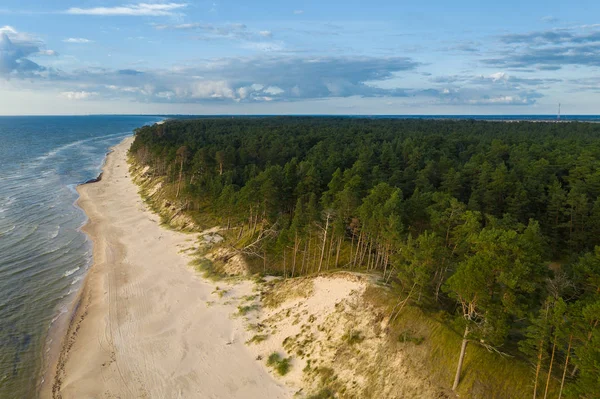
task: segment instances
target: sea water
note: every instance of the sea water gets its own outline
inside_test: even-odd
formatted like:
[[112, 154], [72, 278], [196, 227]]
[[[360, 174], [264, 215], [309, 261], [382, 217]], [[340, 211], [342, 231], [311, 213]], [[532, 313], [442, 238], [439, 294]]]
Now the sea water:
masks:
[[86, 116], [82, 117], [0, 117], [0, 398], [34, 398], [39, 384], [45, 353], [51, 346], [49, 333], [54, 322], [67, 311], [91, 262], [91, 244], [80, 230], [86, 219], [85, 214], [74, 204], [78, 197], [75, 186], [99, 175], [107, 150], [131, 134], [134, 128], [163, 119], [150, 116]]

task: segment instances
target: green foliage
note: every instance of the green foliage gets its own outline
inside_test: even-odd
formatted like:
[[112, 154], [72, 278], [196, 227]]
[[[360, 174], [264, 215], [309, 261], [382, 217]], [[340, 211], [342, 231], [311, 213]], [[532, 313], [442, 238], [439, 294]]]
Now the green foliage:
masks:
[[265, 341], [267, 338], [268, 340], [268, 335], [264, 334], [258, 334], [254, 336], [251, 339], [246, 342], [248, 344], [259, 343]]
[[282, 358], [280, 354], [274, 351], [267, 359], [267, 365], [275, 369], [279, 375], [283, 376], [288, 373], [291, 366], [290, 362], [290, 358]]
[[242, 305], [238, 306], [238, 313], [240, 316], [244, 316], [251, 312], [259, 309], [259, 306], [255, 304], [251, 305]]
[[423, 336], [419, 336], [415, 335], [413, 331], [409, 330], [403, 330], [398, 336], [398, 341], [402, 343], [407, 343], [405, 342], [414, 343], [415, 345], [419, 345], [422, 344], [425, 339]]
[[334, 392], [329, 388], [322, 388], [316, 393], [308, 396], [307, 399], [328, 399], [335, 398]]
[[343, 335], [342, 340], [346, 342], [349, 345], [353, 345], [355, 344], [360, 343], [364, 340], [364, 336], [363, 335], [360, 331], [354, 330], [350, 330]]
[[[509, 352], [513, 356], [525, 356], [536, 368], [539, 388], [545, 388], [546, 381], [564, 380], [564, 394], [591, 398], [598, 390], [597, 377], [599, 329], [600, 269], [600, 125], [585, 123], [504, 123], [473, 121], [279, 117], [275, 118], [207, 118], [195, 120], [177, 120], [138, 129], [130, 154], [140, 166], [150, 166], [149, 174], [163, 181], [162, 195], [202, 226], [209, 220], [231, 228], [226, 234], [228, 242], [244, 254], [253, 272], [297, 276], [337, 269], [359, 270], [378, 273], [383, 283], [396, 287], [396, 313], [415, 304], [430, 311], [440, 312], [469, 330], [468, 339], [489, 349]], [[217, 267], [206, 260], [198, 266], [211, 276], [218, 276]], [[475, 390], [472, 367], [464, 376], [465, 384]], [[454, 344], [458, 347], [462, 338], [457, 334]], [[456, 359], [457, 347], [450, 349]]]

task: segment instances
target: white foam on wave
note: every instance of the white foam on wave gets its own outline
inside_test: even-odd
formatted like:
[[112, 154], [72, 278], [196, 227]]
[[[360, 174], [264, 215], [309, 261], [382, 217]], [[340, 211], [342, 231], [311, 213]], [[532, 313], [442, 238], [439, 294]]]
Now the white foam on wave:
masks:
[[80, 268], [81, 267], [76, 267], [76, 268], [66, 271], [63, 275], [63, 277], [67, 277], [73, 274], [79, 270]]
[[36, 158], [33, 160], [39, 163], [43, 162], [57, 155], [63, 151], [76, 146], [84, 144], [88, 142], [97, 141], [99, 140], [112, 138], [126, 135], [122, 132], [118, 132], [120, 133], [116, 133], [79, 140], [60, 146], [49, 151], [43, 155]]
[[5, 235], [9, 233], [15, 229], [16, 227], [16, 225], [12, 225], [11, 227], [4, 231], [1, 231], [0, 233], [0, 237]]
[[60, 230], [60, 226], [56, 226], [56, 230], [51, 233], [50, 235], [50, 239], [55, 239], [58, 235]]
[[[67, 313], [68, 311], [67, 307], [63, 306], [59, 308], [59, 310], [57, 315], [51, 320], [50, 324], [52, 324], [57, 320], [63, 315]], [[68, 293], [67, 295], [69, 295]]]
[[2, 213], [6, 212], [9, 208], [15, 201], [15, 197], [7, 197], [0, 199], [0, 213]]
[[62, 151], [66, 149], [70, 148], [82, 143], [87, 140], [79, 140], [74, 142], [60, 146], [52, 150], [41, 156], [37, 157], [34, 161], [42, 162], [53, 157], [58, 154]]
[[[71, 283], [71, 285], [75, 285], [77, 283], [81, 280], [82, 276], [77, 276]], [[71, 293], [70, 290], [69, 293]], [[69, 295], [68, 293], [67, 295]]]

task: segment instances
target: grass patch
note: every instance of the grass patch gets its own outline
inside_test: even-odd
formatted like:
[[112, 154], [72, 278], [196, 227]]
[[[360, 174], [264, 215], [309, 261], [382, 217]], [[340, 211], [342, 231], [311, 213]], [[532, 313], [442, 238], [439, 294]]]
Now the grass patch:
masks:
[[342, 336], [342, 339], [350, 345], [352, 345], [360, 343], [364, 341], [364, 337], [360, 331], [356, 330], [351, 330], [347, 332]]
[[259, 307], [257, 304], [253, 304], [253, 305], [238, 306], [238, 315], [243, 316], [244, 316], [251, 312], [259, 309]]
[[214, 294], [216, 294], [219, 298], [223, 298], [229, 291], [230, 290], [224, 290], [217, 286], [215, 290], [211, 293]]
[[267, 289], [263, 297], [263, 302], [266, 308], [274, 308], [289, 300], [297, 298], [306, 298], [313, 294], [314, 286], [312, 279], [308, 278], [295, 278], [293, 279], [281, 280], [268, 283]]
[[267, 360], [267, 365], [273, 368], [278, 374], [282, 376], [286, 375], [289, 371], [291, 366], [290, 363], [290, 358], [282, 358], [280, 354], [274, 351]]
[[[408, 305], [390, 326], [388, 336], [391, 343], [412, 342], [420, 344], [408, 348], [413, 361], [423, 366], [428, 372], [430, 379], [450, 389], [455, 374], [463, 333], [453, 328], [452, 318], [443, 312], [428, 312], [418, 307]], [[532, 380], [534, 376], [530, 365], [519, 357], [519, 353], [511, 353], [514, 357], [507, 358], [487, 350], [471, 341], [467, 348], [460, 382], [457, 392], [461, 397], [499, 399], [518, 399], [532, 396], [533, 392]], [[368, 287], [363, 298], [388, 316], [398, 299], [391, 291], [383, 287]], [[558, 397], [558, 383], [552, 379], [548, 397]]]
[[329, 388], [322, 388], [322, 389], [318, 391], [318, 392], [308, 396], [307, 399], [326, 399], [335, 398], [334, 392]]
[[417, 336], [413, 331], [409, 330], [405, 330], [400, 333], [398, 337], [398, 341], [402, 343], [413, 343], [416, 345], [420, 345], [426, 339], [422, 336]]
[[208, 259], [202, 257], [192, 261], [191, 264], [195, 270], [201, 273], [203, 277], [212, 281], [218, 281], [223, 279], [224, 277], [216, 268], [213, 262]]
[[264, 334], [258, 334], [254, 336], [249, 340], [245, 342], [247, 343], [245, 344], [253, 344], [253, 343], [257, 344], [266, 340], [267, 338], [268, 340], [268, 335]]

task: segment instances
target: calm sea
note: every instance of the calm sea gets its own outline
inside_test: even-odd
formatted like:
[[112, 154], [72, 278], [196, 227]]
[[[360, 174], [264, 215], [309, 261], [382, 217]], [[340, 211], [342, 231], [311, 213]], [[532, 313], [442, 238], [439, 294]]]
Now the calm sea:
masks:
[[132, 134], [134, 128], [159, 121], [161, 117], [141, 116], [88, 116], [84, 117], [0, 117], [0, 398], [34, 399], [45, 352], [49, 346], [48, 331], [60, 315], [65, 313], [91, 261], [90, 244], [80, 229], [85, 220], [85, 214], [73, 204], [77, 200], [76, 185], [96, 177], [99, 173], [108, 148], [118, 143], [125, 137]]

